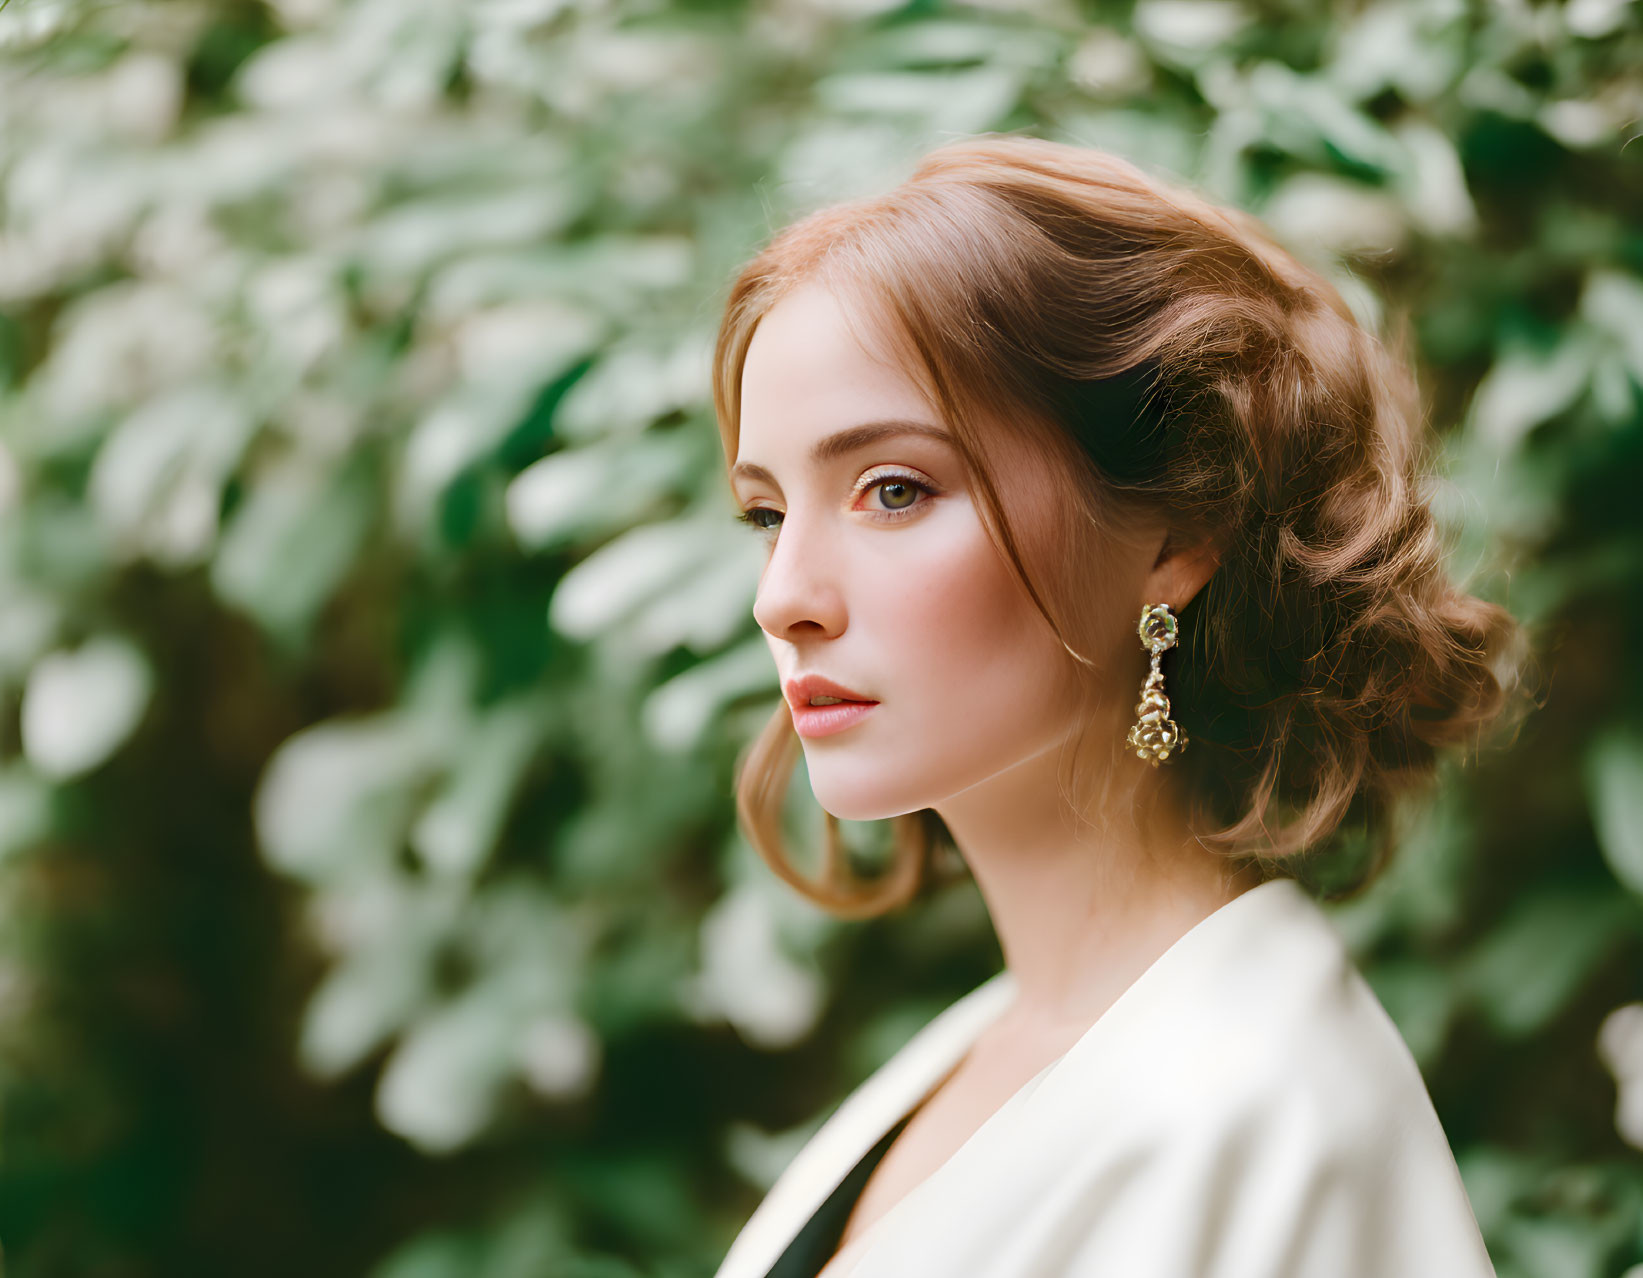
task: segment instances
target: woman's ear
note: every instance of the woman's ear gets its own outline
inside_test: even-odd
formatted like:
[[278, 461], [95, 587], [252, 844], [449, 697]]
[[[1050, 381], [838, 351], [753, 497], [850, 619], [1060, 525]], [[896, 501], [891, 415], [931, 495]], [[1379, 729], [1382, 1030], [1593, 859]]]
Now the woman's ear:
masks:
[[1173, 531], [1164, 534], [1156, 560], [1144, 583], [1144, 603], [1165, 603], [1178, 612], [1197, 595], [1218, 567], [1222, 556], [1222, 547], [1212, 539], [1188, 540]]

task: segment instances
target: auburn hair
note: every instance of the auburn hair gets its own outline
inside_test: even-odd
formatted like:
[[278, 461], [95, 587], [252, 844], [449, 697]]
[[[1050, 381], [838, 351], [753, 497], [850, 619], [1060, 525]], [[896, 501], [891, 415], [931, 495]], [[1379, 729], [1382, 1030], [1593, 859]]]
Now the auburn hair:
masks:
[[[1383, 867], [1391, 853], [1394, 803], [1433, 778], [1441, 748], [1479, 737], [1521, 684], [1525, 634], [1509, 612], [1452, 584], [1426, 487], [1435, 437], [1425, 426], [1403, 321], [1390, 347], [1364, 328], [1328, 280], [1281, 248], [1257, 221], [1098, 149], [994, 133], [928, 151], [907, 180], [889, 192], [823, 208], [782, 229], [734, 279], [715, 346], [713, 395], [727, 466], [737, 457], [742, 366], [759, 320], [798, 284], [817, 283], [864, 310], [939, 408], [970, 471], [977, 508], [1004, 560], [1073, 658], [1095, 679], [1082, 649], [1104, 546], [1140, 513], [1164, 521], [1172, 536], [1219, 546], [1218, 568], [1179, 615], [1179, 649], [1169, 655], [1168, 695], [1192, 746], [1167, 763], [1203, 846], [1276, 874], [1352, 829], [1365, 833], [1372, 854], [1354, 887]], [[932, 810], [896, 817], [889, 870], [869, 880], [851, 874], [836, 818], [826, 813], [823, 879], [802, 875], [786, 851], [781, 818], [798, 743], [785, 702], [737, 758], [737, 819], [755, 849], [780, 877], [833, 914], [856, 918], [901, 906], [956, 866], [950, 835]], [[1003, 435], [1052, 461], [1057, 537], [1033, 548], [1010, 522], [995, 480]]]

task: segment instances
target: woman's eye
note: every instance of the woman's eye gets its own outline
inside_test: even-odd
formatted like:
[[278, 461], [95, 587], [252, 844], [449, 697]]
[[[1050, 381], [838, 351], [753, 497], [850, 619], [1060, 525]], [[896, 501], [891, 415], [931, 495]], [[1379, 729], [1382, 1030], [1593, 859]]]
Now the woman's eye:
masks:
[[[861, 494], [869, 494], [879, 489], [885, 490], [878, 500], [883, 503], [868, 512], [883, 521], [895, 521], [921, 504], [916, 499], [918, 493], [934, 496], [934, 489], [908, 474], [880, 474], [872, 477], [857, 490]], [[739, 513], [736, 518], [745, 524], [763, 531], [774, 530], [782, 519], [781, 512], [765, 507], [754, 507]]]
[[931, 493], [931, 489], [908, 476], [895, 475], [876, 478], [862, 491], [871, 492], [875, 489], [884, 489], [880, 498], [888, 504], [884, 508], [886, 513], [909, 509], [916, 504], [915, 498], [917, 492]]

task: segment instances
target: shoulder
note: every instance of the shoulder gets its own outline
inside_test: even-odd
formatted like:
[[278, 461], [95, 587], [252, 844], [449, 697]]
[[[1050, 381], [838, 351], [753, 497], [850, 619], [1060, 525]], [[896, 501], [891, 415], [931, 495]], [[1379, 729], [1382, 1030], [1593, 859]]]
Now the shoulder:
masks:
[[[1078, 1063], [1078, 1088], [1062, 1088], [1090, 1142], [1066, 1170], [1090, 1192], [1081, 1205], [1093, 1258], [1117, 1236], [1107, 1219], [1129, 1209], [1176, 1220], [1184, 1272], [1205, 1275], [1305, 1275], [1328, 1272], [1341, 1278], [1418, 1278], [1427, 1274], [1476, 1278], [1493, 1273], [1452, 1154], [1418, 1067], [1396, 1026], [1365, 981], [1323, 908], [1288, 880], [1264, 885], [1174, 959], [1153, 984], [1142, 980], [1105, 1041]], [[1119, 1184], [1128, 1208], [1111, 1196]]]
[[1231, 1108], [1308, 1113], [1340, 1139], [1375, 1142], [1385, 1136], [1386, 1118], [1395, 1113], [1437, 1120], [1421, 1072], [1398, 1028], [1371, 989], [1325, 910], [1290, 879], [1263, 885], [1266, 898], [1240, 934], [1227, 937], [1217, 973], [1210, 980], [1199, 1016], [1182, 1018], [1201, 1035], [1200, 1046], [1223, 1061], [1222, 1085], [1205, 1093], [1206, 1103], [1221, 1098]]
[[1147, 1103], [1161, 1104], [1181, 1126], [1198, 1133], [1231, 1135], [1250, 1127], [1289, 1131], [1318, 1157], [1380, 1166], [1401, 1149], [1417, 1147], [1452, 1158], [1420, 1070], [1398, 1028], [1371, 989], [1325, 910], [1291, 879], [1262, 884], [1240, 917], [1228, 921], [1175, 976], [1186, 991], [1161, 990], [1159, 1013], [1171, 1021], [1162, 1046], [1173, 1057], [1166, 1070], [1178, 1084], [1172, 1095], [1147, 1088]]

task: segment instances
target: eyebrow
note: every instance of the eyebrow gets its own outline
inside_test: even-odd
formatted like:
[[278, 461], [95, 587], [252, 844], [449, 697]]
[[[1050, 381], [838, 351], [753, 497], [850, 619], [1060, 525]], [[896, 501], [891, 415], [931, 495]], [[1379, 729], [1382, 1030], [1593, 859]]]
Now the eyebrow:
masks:
[[[848, 455], [862, 448], [889, 438], [904, 436], [918, 436], [953, 445], [953, 437], [947, 431], [918, 421], [899, 419], [888, 419], [868, 422], [839, 431], [816, 442], [809, 451], [812, 465], [820, 466]], [[731, 479], [745, 478], [778, 486], [771, 472], [755, 463], [743, 462], [735, 466], [731, 473]]]

